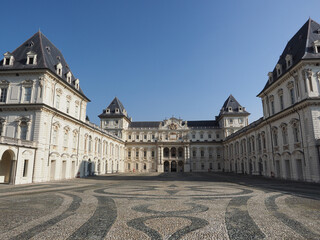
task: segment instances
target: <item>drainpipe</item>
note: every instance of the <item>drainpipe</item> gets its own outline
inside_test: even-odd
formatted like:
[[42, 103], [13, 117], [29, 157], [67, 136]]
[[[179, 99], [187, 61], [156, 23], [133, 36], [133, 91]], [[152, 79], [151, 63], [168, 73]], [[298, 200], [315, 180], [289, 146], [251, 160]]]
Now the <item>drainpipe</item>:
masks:
[[[51, 150], [51, 141], [52, 129], [52, 125], [53, 119], [57, 114], [58, 113], [54, 113], [51, 119], [50, 130], [49, 140], [49, 144], [48, 157], [47, 166], [49, 166], [49, 162]], [[52, 101], [53, 99], [52, 103], [53, 108], [54, 106], [56, 89], [56, 85], [58, 82], [56, 81], [54, 85], [54, 91]]]

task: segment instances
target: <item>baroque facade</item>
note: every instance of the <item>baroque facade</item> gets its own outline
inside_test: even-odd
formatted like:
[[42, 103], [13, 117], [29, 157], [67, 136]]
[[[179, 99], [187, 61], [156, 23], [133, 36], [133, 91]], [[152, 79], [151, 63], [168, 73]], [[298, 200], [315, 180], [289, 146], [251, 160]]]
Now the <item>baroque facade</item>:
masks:
[[99, 114], [100, 126], [90, 123], [86, 117], [86, 108], [89, 101], [80, 87], [80, 81], [74, 76], [60, 51], [39, 31], [11, 53], [6, 51], [0, 65], [0, 182], [18, 184], [56, 180], [118, 172], [205, 172], [210, 171], [231, 172], [314, 182], [320, 182], [319, 149], [320, 133], [320, 25], [310, 18], [287, 44], [274, 70], [268, 74], [268, 81], [258, 96], [262, 99], [263, 117], [252, 123], [248, 123], [249, 114], [232, 95], [228, 97], [215, 119], [209, 120], [191, 121], [173, 118], [150, 122], [133, 122], [120, 100], [116, 98]]

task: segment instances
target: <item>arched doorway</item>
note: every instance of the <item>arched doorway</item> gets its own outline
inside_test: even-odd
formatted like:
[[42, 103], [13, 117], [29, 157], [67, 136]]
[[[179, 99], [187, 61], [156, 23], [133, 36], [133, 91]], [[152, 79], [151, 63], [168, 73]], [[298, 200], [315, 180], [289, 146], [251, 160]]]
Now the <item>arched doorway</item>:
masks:
[[92, 174], [92, 163], [90, 159], [89, 158], [88, 167], [88, 175], [91, 176]]
[[171, 172], [177, 172], [177, 165], [176, 161], [172, 161], [171, 164]]
[[183, 172], [184, 170], [184, 165], [183, 161], [180, 160], [178, 163], [178, 172]]
[[166, 161], [164, 163], [164, 172], [169, 172], [169, 163], [170, 162]]
[[11, 180], [12, 170], [14, 157], [14, 153], [10, 150], [6, 150], [3, 154], [1, 159], [0, 162], [0, 182], [3, 183], [9, 183]]

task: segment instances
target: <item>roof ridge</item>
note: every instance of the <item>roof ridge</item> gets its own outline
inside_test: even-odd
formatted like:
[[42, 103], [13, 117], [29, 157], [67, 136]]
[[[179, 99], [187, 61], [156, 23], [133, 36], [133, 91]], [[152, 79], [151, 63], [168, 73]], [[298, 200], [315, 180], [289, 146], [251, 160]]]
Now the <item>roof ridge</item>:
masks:
[[42, 35], [41, 37], [42, 33], [40, 32], [40, 28], [38, 32], [40, 41], [40, 47], [43, 58], [44, 65], [47, 69], [48, 68], [46, 60], [46, 57], [44, 53], [42, 39]]
[[308, 23], [308, 29], [306, 38], [305, 47], [304, 55], [301, 57], [304, 58], [306, 56], [307, 52], [307, 47], [309, 43], [310, 32], [311, 26], [311, 21], [313, 21], [309, 16]]

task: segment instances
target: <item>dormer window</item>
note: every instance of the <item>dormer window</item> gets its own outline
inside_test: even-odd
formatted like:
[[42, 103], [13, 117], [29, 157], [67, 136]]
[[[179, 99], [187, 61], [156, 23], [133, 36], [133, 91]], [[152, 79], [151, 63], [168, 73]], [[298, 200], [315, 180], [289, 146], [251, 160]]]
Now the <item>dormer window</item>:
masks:
[[71, 79], [72, 75], [70, 71], [66, 74], [67, 82], [70, 83], [71, 83]]
[[116, 113], [119, 113], [119, 109], [117, 107], [115, 110]]
[[269, 83], [272, 83], [273, 81], [273, 72], [269, 72], [268, 75], [269, 78], [268, 79]]
[[37, 54], [34, 52], [31, 51], [27, 53], [27, 65], [36, 65], [37, 63]]
[[279, 77], [282, 73], [282, 65], [281, 64], [277, 64], [276, 66], [277, 76]]
[[9, 66], [13, 65], [14, 57], [8, 52], [4, 54], [3, 65], [4, 66]]
[[287, 53], [285, 60], [286, 58], [286, 61], [287, 69], [291, 67], [292, 65], [292, 55], [288, 54]]
[[232, 112], [232, 107], [228, 107], [228, 112]]
[[78, 91], [79, 89], [79, 79], [76, 79], [75, 82], [75, 87]]
[[238, 111], [241, 112], [243, 111], [242, 107], [238, 107]]
[[62, 64], [60, 63], [59, 62], [56, 66], [56, 72], [61, 78], [62, 74]]
[[110, 113], [110, 109], [108, 107], [106, 110], [106, 113]]
[[317, 40], [313, 42], [313, 46], [315, 54], [316, 53], [320, 53], [320, 40]]

